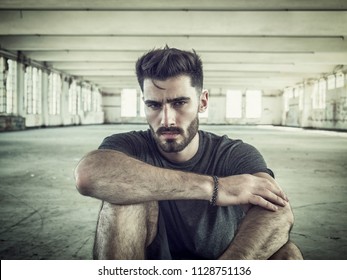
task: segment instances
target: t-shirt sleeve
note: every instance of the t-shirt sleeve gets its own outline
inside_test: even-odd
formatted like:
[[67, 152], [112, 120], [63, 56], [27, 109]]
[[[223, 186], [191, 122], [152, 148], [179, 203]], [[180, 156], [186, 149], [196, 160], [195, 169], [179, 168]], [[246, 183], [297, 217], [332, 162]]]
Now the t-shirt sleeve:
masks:
[[259, 151], [253, 146], [249, 144], [241, 142], [235, 149], [232, 156], [232, 160], [236, 165], [237, 174], [252, 174], [260, 172], [264, 172], [267, 173], [274, 178], [274, 173], [268, 168], [266, 163], [263, 157]]
[[121, 133], [112, 135], [105, 138], [101, 144], [98, 149], [109, 149], [116, 150], [120, 152], [122, 152], [130, 156], [136, 156], [137, 154], [137, 147], [139, 144], [136, 140], [136, 136], [134, 132], [129, 132], [131, 133]]

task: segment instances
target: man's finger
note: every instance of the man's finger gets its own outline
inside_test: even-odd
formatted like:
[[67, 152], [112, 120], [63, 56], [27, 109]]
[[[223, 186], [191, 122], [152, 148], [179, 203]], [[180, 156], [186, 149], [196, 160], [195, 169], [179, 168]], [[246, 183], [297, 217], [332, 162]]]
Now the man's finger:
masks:
[[278, 207], [270, 202], [266, 200], [260, 196], [255, 195], [251, 195], [249, 199], [249, 203], [254, 205], [258, 205], [258, 206], [262, 207], [271, 211], [277, 211], [278, 209]]

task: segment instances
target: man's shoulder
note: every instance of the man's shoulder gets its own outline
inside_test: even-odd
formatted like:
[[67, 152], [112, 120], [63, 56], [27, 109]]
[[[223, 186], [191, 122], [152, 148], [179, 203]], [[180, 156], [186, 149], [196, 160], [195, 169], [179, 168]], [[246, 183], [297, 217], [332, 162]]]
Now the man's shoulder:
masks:
[[146, 131], [141, 130], [135, 131], [135, 130], [133, 131], [121, 132], [113, 134], [105, 138], [118, 139], [126, 138], [130, 139], [132, 138], [135, 139], [146, 139], [150, 137], [150, 135], [149, 130], [144, 130]]
[[202, 137], [203, 141], [208, 142], [210, 142], [214, 144], [225, 144], [234, 146], [235, 145], [246, 144], [240, 139], [234, 139], [225, 134], [221, 135], [219, 135], [215, 133], [203, 130], [199, 130], [200, 134]]
[[147, 143], [151, 142], [150, 139], [151, 135], [149, 131], [131, 131], [127, 132], [121, 132], [110, 135], [105, 138], [100, 146], [100, 148], [113, 148], [125, 146], [141, 146], [142, 143], [146, 144]]
[[241, 156], [245, 154], [250, 154], [257, 153], [257, 149], [252, 145], [243, 141], [243, 140], [236, 138], [234, 139], [229, 136], [225, 134], [221, 135], [218, 135], [214, 133], [206, 131], [200, 131], [200, 135], [202, 136], [201, 145], [207, 149], [226, 157], [230, 157], [231, 155], [235, 156], [236, 155]]

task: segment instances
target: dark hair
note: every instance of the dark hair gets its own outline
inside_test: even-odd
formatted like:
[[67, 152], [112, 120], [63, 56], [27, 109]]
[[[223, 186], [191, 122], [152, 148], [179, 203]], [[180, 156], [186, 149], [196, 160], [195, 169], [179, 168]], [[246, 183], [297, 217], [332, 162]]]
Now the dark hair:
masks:
[[180, 50], [175, 48], [171, 48], [166, 45], [163, 49], [154, 49], [145, 54], [136, 61], [136, 73], [138, 81], [142, 91], [143, 91], [143, 83], [146, 78], [163, 81], [169, 78], [176, 77], [182, 75], [188, 75], [191, 79], [191, 86], [197, 88], [197, 90], [201, 91], [203, 87], [203, 75], [202, 62], [200, 58], [193, 49], [192, 52]]

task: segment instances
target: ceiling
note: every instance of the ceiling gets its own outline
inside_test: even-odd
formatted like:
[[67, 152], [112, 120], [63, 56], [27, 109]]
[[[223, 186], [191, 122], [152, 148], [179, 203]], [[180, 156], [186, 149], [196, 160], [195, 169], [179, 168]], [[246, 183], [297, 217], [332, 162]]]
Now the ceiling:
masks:
[[0, 0], [0, 48], [3, 53], [19, 54], [25, 60], [30, 60], [63, 72], [68, 75], [87, 80], [96, 85], [105, 93], [115, 93], [125, 87], [137, 87], [134, 65], [138, 57], [145, 52], [156, 47], [168, 46], [190, 50], [194, 49], [199, 53], [204, 63], [205, 81], [205, 88], [261, 89], [270, 94], [278, 93], [286, 87], [301, 83], [305, 80], [316, 79], [340, 69], [347, 70], [347, 0], [267, 0], [213, 0], [182, 0], [176, 1], [142, 0], [88, 0], [84, 1], [74, 0]]

